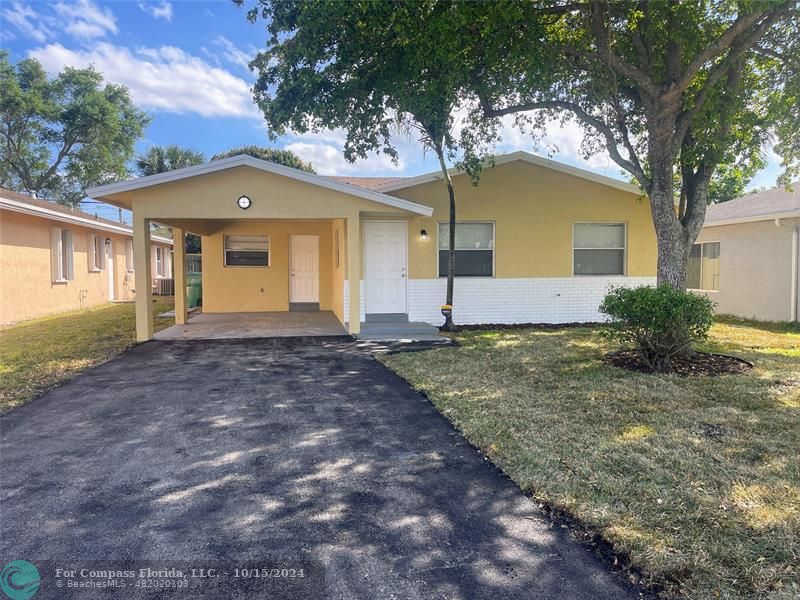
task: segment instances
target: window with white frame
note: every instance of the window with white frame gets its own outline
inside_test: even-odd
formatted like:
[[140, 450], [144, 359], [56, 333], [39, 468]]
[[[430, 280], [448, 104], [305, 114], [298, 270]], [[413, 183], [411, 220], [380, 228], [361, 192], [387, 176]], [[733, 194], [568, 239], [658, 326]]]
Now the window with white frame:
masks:
[[[455, 255], [454, 276], [465, 277], [492, 277], [494, 273], [494, 223], [488, 222], [457, 222], [455, 228]], [[439, 276], [446, 277], [448, 273], [449, 249], [449, 222], [439, 223], [438, 230], [438, 254]]]
[[687, 267], [687, 287], [691, 289], [709, 291], [719, 291], [720, 267], [720, 242], [708, 242], [694, 244], [691, 250]]
[[227, 267], [237, 266], [248, 267], [269, 267], [270, 241], [269, 236], [246, 235], [224, 235], [224, 265]]
[[573, 227], [573, 275], [625, 275], [626, 238], [626, 223], [590, 223], [575, 223]]
[[52, 281], [62, 283], [73, 280], [74, 276], [73, 247], [73, 239], [71, 230], [59, 228], [51, 228], [51, 253]]
[[133, 272], [135, 268], [134, 266], [133, 245], [133, 240], [126, 240], [126, 255], [125, 253], [126, 270], [129, 272]]
[[161, 278], [165, 277], [165, 264], [164, 249], [160, 246], [155, 246], [155, 258], [156, 276]]
[[102, 236], [95, 234], [89, 234], [89, 243], [87, 252], [89, 271], [101, 271], [104, 267], [104, 239]]

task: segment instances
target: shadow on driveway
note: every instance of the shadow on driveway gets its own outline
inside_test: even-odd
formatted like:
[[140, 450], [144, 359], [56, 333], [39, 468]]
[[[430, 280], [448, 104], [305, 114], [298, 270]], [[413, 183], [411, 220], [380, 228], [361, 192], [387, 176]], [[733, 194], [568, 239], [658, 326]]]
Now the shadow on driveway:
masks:
[[323, 568], [326, 598], [629, 598], [634, 596], [608, 568], [549, 522], [513, 483], [482, 458], [427, 401], [348, 338], [152, 342], [140, 345], [1, 418], [0, 473], [0, 557], [32, 560], [157, 559], [239, 561], [268, 560], [310, 560]]

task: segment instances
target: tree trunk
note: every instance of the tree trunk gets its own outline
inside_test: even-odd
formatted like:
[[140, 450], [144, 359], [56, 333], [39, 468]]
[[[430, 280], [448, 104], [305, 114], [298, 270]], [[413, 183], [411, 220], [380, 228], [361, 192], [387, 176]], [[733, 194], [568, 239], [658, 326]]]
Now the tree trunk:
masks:
[[680, 290], [686, 290], [686, 279], [689, 253], [694, 239], [690, 240], [685, 229], [678, 218], [673, 198], [671, 186], [662, 189], [654, 188], [649, 195], [652, 215], [656, 233], [658, 254], [657, 269], [657, 285], [669, 285]]
[[[446, 296], [445, 304], [452, 306], [453, 302], [454, 277], [455, 263], [455, 245], [456, 209], [454, 187], [445, 162], [443, 149], [437, 148], [436, 152], [438, 157], [441, 171], [448, 191], [449, 201], [449, 229], [448, 252], [448, 264]], [[447, 331], [453, 331], [455, 327], [453, 319], [453, 309], [451, 309], [450, 314], [446, 315], [442, 330]]]

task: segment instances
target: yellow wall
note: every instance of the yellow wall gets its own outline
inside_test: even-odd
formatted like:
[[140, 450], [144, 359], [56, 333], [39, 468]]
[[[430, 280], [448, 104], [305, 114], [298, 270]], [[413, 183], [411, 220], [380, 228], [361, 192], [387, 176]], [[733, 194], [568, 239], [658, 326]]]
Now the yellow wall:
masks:
[[[466, 175], [455, 176], [454, 180], [458, 221], [495, 221], [495, 277], [572, 277], [572, 226], [577, 221], [611, 221], [628, 223], [627, 276], [655, 276], [657, 255], [656, 240], [648, 202], [636, 195], [587, 180], [527, 163], [512, 162], [488, 169], [484, 172], [477, 187], [472, 186]], [[433, 278], [437, 276], [437, 243], [438, 223], [449, 219], [449, 202], [444, 182], [438, 181], [390, 192], [396, 196], [434, 207], [435, 211], [431, 218], [415, 217], [409, 221], [409, 277], [414, 278]], [[422, 228], [428, 231], [429, 239], [423, 242], [418, 234]]]
[[[289, 235], [319, 235], [319, 266], [320, 270], [319, 297], [321, 310], [332, 310], [332, 227], [330, 221], [284, 221], [252, 222], [232, 223], [220, 233], [202, 237], [203, 291], [203, 310], [209, 312], [237, 312], [286, 311], [289, 307]], [[224, 234], [247, 235], [268, 235], [270, 239], [270, 267], [224, 267]]]
[[[89, 246], [89, 234], [93, 233], [111, 239], [114, 256], [115, 300], [131, 300], [133, 296], [133, 273], [126, 270], [126, 242], [130, 237], [60, 222], [41, 217], [2, 210], [0, 214], [0, 324], [4, 325], [51, 314], [102, 304], [108, 302], [108, 274], [106, 270], [90, 272], [87, 250]], [[58, 227], [72, 231], [73, 239], [74, 280], [63, 283], [52, 283], [51, 256], [51, 227]], [[86, 298], [81, 302], [82, 292]]]

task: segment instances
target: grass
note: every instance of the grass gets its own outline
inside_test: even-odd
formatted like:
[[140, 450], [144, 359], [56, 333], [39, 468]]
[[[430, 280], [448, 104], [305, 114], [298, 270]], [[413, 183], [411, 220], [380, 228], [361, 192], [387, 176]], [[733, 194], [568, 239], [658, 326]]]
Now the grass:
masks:
[[605, 539], [666, 596], [690, 598], [799, 598], [800, 590], [800, 329], [793, 325], [762, 324], [727, 318], [716, 324], [704, 349], [739, 356], [755, 363], [755, 369], [747, 374], [700, 378], [639, 374], [604, 365], [600, 357], [612, 349], [595, 328], [469, 332], [457, 335], [459, 346], [423, 352], [386, 355], [380, 359], [420, 390], [474, 443], [536, 500], [567, 514]]
[[[47, 317], [4, 328], [0, 332], [0, 414], [43, 394], [49, 389], [73, 377], [79, 372], [108, 360], [135, 344], [135, 308], [133, 304], [110, 304], [94, 308]], [[159, 299], [152, 307], [155, 315], [173, 308], [172, 299]], [[157, 332], [173, 324], [173, 320], [155, 316], [154, 327]]]

